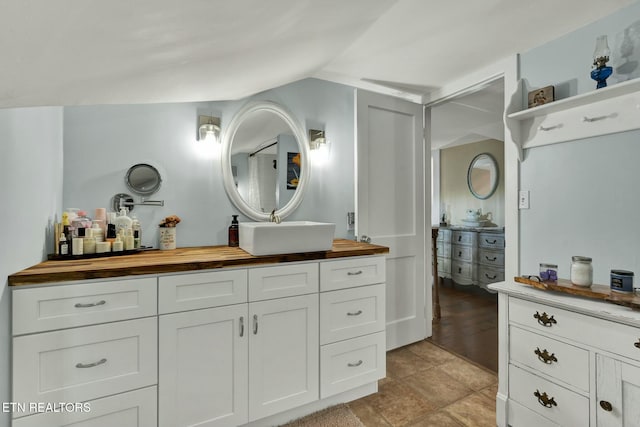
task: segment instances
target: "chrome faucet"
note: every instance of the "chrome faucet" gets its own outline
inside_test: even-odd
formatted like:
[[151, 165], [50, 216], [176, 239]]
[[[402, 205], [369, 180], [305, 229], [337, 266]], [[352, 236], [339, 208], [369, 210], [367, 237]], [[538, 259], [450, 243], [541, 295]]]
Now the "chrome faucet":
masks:
[[273, 223], [280, 224], [281, 222], [281, 218], [277, 215], [275, 213], [275, 209], [271, 211], [270, 218], [270, 222], [275, 222]]

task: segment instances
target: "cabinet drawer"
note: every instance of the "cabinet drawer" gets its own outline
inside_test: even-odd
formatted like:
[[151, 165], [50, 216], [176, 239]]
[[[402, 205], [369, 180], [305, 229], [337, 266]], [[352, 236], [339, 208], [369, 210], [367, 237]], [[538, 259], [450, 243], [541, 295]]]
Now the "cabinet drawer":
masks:
[[512, 400], [508, 400], [508, 426], [524, 426], [547, 427], [563, 427], [540, 415]]
[[451, 244], [449, 243], [441, 242], [437, 242], [437, 246], [436, 248], [437, 252], [437, 256], [442, 257], [449, 258], [451, 255]]
[[13, 400], [17, 402], [72, 402], [89, 400], [155, 384], [157, 380], [157, 318], [140, 319], [18, 337], [13, 339]]
[[453, 280], [462, 284], [465, 284], [465, 282], [474, 281], [474, 264], [466, 262], [455, 261], [451, 260], [451, 272]]
[[249, 270], [249, 301], [258, 301], [277, 298], [301, 295], [318, 292], [319, 282], [319, 278], [318, 263], [306, 263], [272, 267], [254, 268]]
[[379, 284], [322, 293], [320, 297], [320, 343], [325, 344], [385, 330], [385, 284]]
[[90, 411], [60, 412], [49, 412], [16, 419], [12, 422], [14, 427], [64, 427], [68, 426], [79, 427], [157, 427], [157, 412], [156, 408], [157, 388], [154, 386], [95, 400], [86, 403]]
[[589, 391], [589, 351], [537, 334], [512, 326], [510, 326], [509, 347], [511, 361], [523, 365], [557, 379], [587, 392]]
[[[510, 396], [514, 401], [562, 426], [589, 426], [589, 402], [588, 398], [530, 373], [513, 365], [509, 365], [509, 390]], [[549, 408], [543, 404], [545, 397], [549, 400], [553, 398], [554, 403], [548, 403]], [[538, 398], [535, 393], [542, 396]]]
[[218, 271], [160, 277], [158, 289], [158, 305], [160, 314], [227, 305], [247, 302], [247, 270]]
[[437, 241], [440, 242], [451, 242], [451, 230], [447, 229], [439, 229], [438, 232]]
[[477, 233], [473, 231], [462, 231], [454, 230], [452, 233], [452, 241], [451, 239], [452, 244], [456, 244], [470, 246], [477, 246]]
[[474, 262], [474, 258], [475, 248], [469, 246], [465, 246], [454, 244], [451, 251], [451, 260], [470, 262]]
[[320, 263], [320, 276], [321, 278], [320, 291], [327, 291], [347, 288], [365, 285], [383, 283], [385, 282], [385, 259], [382, 255], [375, 257], [371, 257], [359, 258], [335, 261], [326, 261]]
[[479, 282], [487, 284], [492, 283], [504, 281], [504, 270], [490, 267], [482, 265], [479, 266], [478, 278]]
[[502, 268], [504, 267], [504, 251], [496, 251], [484, 249], [480, 249], [479, 252], [478, 261], [480, 264]]
[[437, 257], [437, 260], [438, 272], [441, 277], [445, 274], [450, 275], [451, 273], [451, 263], [450, 259]]
[[13, 335], [52, 330], [150, 316], [157, 314], [157, 279], [154, 277], [123, 280], [107, 281], [68, 285], [59, 285], [25, 289], [13, 289]]
[[362, 385], [373, 382], [385, 377], [386, 373], [385, 332], [379, 332], [361, 337], [322, 346], [320, 351], [321, 365], [321, 398], [325, 398]]
[[483, 248], [494, 249], [498, 249], [503, 250], [505, 245], [504, 240], [504, 234], [500, 233], [501, 234], [495, 233], [479, 233], [479, 247]]

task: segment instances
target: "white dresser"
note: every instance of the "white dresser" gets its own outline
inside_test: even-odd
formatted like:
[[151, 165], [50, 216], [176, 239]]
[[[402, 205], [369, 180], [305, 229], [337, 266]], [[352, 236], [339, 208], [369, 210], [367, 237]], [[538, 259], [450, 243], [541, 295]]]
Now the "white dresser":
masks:
[[506, 283], [489, 285], [491, 289], [499, 292], [499, 385], [497, 400], [497, 424], [502, 427], [508, 425], [516, 427], [541, 426], [623, 426], [630, 427], [640, 425], [640, 312], [605, 302], [584, 299], [536, 289], [510, 281]]

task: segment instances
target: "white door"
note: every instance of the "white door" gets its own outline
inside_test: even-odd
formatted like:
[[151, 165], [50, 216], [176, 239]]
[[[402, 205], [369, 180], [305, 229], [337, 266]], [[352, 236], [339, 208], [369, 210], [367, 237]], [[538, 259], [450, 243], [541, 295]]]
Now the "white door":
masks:
[[431, 334], [431, 292], [425, 292], [426, 276], [431, 272], [431, 262], [426, 262], [427, 250], [425, 246], [425, 218], [429, 217], [425, 203], [425, 176], [429, 176], [430, 163], [424, 163], [423, 110], [421, 105], [396, 98], [357, 90], [357, 124], [356, 193], [356, 234], [360, 237], [369, 236], [372, 243], [389, 247], [391, 252], [387, 255], [386, 274], [387, 291], [386, 295], [387, 349], [393, 349], [422, 339]]
[[319, 398], [319, 295], [314, 294], [249, 303], [250, 328], [249, 385], [249, 419], [252, 421], [314, 401]]
[[248, 420], [247, 397], [248, 380], [247, 375], [249, 322], [247, 320], [247, 304], [239, 304], [226, 307], [198, 310], [174, 314], [161, 315], [159, 319], [159, 378], [158, 401], [159, 426], [164, 427], [195, 426], [206, 427], [236, 425], [245, 424]]
[[597, 354], [596, 379], [596, 411], [597, 427], [623, 427], [640, 426], [640, 368]]

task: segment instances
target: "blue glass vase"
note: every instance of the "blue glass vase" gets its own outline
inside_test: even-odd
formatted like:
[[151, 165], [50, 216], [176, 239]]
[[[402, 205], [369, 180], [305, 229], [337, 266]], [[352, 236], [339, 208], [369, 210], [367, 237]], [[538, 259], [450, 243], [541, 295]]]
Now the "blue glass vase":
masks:
[[592, 70], [590, 75], [592, 79], [597, 82], [596, 90], [607, 86], [606, 79], [611, 76], [612, 72], [612, 67], [608, 66], [603, 66]]

